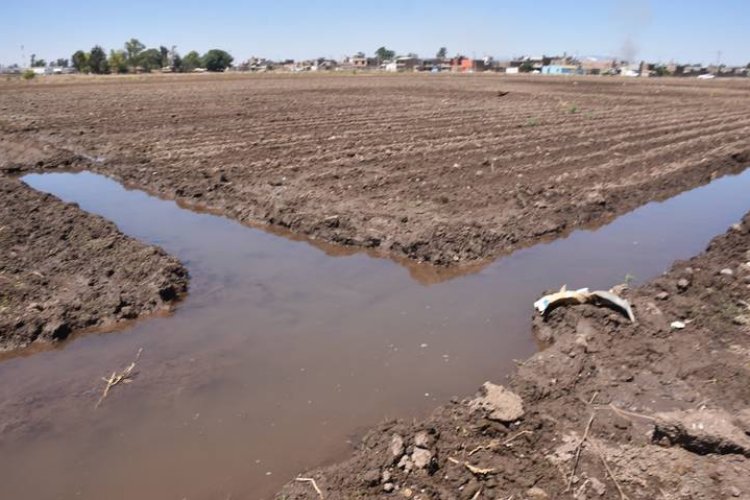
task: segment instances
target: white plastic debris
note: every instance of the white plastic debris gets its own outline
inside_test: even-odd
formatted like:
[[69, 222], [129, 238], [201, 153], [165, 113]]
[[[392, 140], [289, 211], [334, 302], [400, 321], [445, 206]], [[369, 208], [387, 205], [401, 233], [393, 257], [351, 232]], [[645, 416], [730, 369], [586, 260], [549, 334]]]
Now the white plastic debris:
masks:
[[590, 292], [588, 288], [583, 288], [569, 292], [564, 284], [559, 292], [543, 296], [538, 300], [534, 304], [535, 309], [543, 315], [550, 309], [564, 305], [573, 305], [589, 303], [611, 307], [621, 311], [629, 318], [631, 322], [635, 322], [635, 317], [631, 307], [628, 301], [620, 297], [611, 291], [596, 291]]
[[670, 326], [673, 329], [680, 330], [685, 328], [686, 326], [686, 324], [684, 322], [680, 321], [675, 321], [671, 323]]
[[588, 302], [589, 288], [583, 288], [573, 291], [568, 291], [564, 284], [559, 292], [553, 294], [545, 295], [535, 302], [534, 305], [538, 312], [544, 314], [549, 307], [553, 305], [563, 305], [562, 303], [582, 304]]
[[634, 314], [628, 301], [609, 291], [595, 291], [590, 294], [593, 298], [593, 303], [604, 303], [614, 305], [626, 314], [631, 322], [635, 322]]

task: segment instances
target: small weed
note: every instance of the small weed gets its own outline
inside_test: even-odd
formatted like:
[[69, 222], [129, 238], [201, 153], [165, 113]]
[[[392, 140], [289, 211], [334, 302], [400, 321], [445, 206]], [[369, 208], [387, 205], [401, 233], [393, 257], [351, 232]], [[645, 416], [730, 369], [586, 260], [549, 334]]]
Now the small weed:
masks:
[[569, 107], [568, 112], [571, 114], [575, 114], [579, 113], [579, 109], [577, 105], [574, 104]]
[[534, 127], [538, 125], [539, 124], [539, 120], [535, 117], [532, 117], [527, 120], [526, 125], [528, 127]]
[[624, 283], [627, 287], [630, 287], [632, 283], [636, 280], [636, 277], [633, 275], [629, 273], [625, 274]]
[[26, 69], [22, 74], [22, 78], [27, 81], [30, 80], [34, 79], [36, 75], [34, 71], [30, 69]]

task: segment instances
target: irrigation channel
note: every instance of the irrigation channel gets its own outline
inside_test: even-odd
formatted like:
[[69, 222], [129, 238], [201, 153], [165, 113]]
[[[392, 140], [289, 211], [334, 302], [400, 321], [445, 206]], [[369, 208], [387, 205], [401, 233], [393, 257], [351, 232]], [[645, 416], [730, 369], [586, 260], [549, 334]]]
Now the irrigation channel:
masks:
[[[281, 485], [305, 469], [345, 458], [361, 431], [385, 418], [418, 418], [454, 396], [469, 396], [485, 379], [502, 383], [518, 359], [526, 358], [537, 349], [530, 332], [532, 304], [542, 291], [567, 286], [608, 288], [632, 274], [638, 283], [664, 272], [674, 260], [693, 256], [750, 209], [750, 170], [737, 176], [725, 177], [661, 203], [650, 203], [595, 230], [578, 230], [561, 239], [517, 251], [474, 272], [445, 279], [428, 279], [421, 270], [360, 252], [344, 252], [248, 227], [223, 217], [190, 211], [93, 173], [28, 174], [23, 181], [112, 221], [126, 234], [161, 247], [183, 261], [191, 273], [190, 293], [171, 316], [146, 318], [116, 332], [80, 335], [53, 349], [21, 353], [0, 362], [0, 481], [4, 498], [65, 499], [130, 499], [134, 498], [219, 499], [270, 498]], [[93, 408], [103, 387], [102, 377], [126, 366], [143, 349], [134, 383], [117, 387], [98, 409]]]

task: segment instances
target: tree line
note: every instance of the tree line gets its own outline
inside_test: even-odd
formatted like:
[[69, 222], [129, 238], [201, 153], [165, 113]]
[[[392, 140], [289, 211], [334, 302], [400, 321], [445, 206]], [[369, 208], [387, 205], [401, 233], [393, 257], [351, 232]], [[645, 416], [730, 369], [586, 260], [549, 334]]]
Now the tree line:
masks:
[[208, 71], [221, 72], [232, 65], [233, 57], [224, 50], [212, 49], [202, 55], [195, 51], [188, 52], [183, 58], [176, 50], [174, 46], [170, 49], [164, 46], [157, 48], [148, 48], [137, 39], [133, 38], [124, 43], [123, 49], [111, 49], [108, 54], [101, 46], [96, 45], [89, 51], [78, 50], [71, 56], [71, 64], [78, 72], [98, 74], [146, 72], [167, 68], [174, 72], [190, 72], [200, 68]]
[[[375, 51], [375, 56], [380, 62], [393, 60], [396, 56], [396, 52], [383, 46], [379, 48]], [[436, 54], [436, 58], [440, 60], [445, 60], [448, 56], [448, 49], [445, 47], [440, 47]], [[417, 57], [417, 54], [409, 53], [408, 56], [411, 57]], [[360, 55], [364, 58], [364, 53]]]

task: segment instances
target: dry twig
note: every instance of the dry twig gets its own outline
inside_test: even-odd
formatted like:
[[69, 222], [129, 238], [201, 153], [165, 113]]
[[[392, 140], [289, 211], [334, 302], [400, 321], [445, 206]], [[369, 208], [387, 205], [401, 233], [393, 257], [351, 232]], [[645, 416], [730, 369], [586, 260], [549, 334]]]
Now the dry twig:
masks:
[[107, 396], [112, 388], [120, 384], [131, 383], [133, 376], [133, 371], [140, 357], [143, 350], [141, 347], [137, 353], [135, 360], [120, 373], [113, 372], [111, 376], [107, 378], [103, 378], [101, 379], [107, 383], [102, 394], [96, 404], [94, 409], [98, 408]]
[[595, 444], [595, 448], [598, 455], [608, 474], [612, 480], [616, 487], [620, 495], [621, 500], [629, 500], [629, 498], [624, 492], [609, 466], [604, 456], [599, 448]]
[[492, 439], [488, 445], [481, 445], [470, 451], [468, 454], [470, 456], [482, 450], [495, 450], [503, 446], [506, 446], [519, 437], [523, 435], [529, 434], [533, 434], [533, 432], [528, 430], [523, 430], [511, 437], [504, 441], [500, 442], [497, 440]]
[[[573, 481], [580, 459], [582, 448], [587, 438], [592, 424], [596, 414], [596, 412], [592, 412], [590, 417], [587, 423], [582, 437], [576, 449], [576, 452], [572, 470], [569, 478], [567, 486], [565, 492], [569, 491], [572, 486]], [[598, 395], [598, 392], [595, 392], [588, 404], [592, 405]]]
[[468, 469], [472, 474], [480, 476], [484, 476], [496, 473], [496, 469], [486, 469], [480, 468], [470, 464], [467, 462], [463, 462], [449, 456], [448, 460], [453, 463], [458, 465], [462, 465]]
[[299, 477], [295, 479], [295, 480], [299, 482], [307, 482], [311, 484], [317, 493], [321, 500], [324, 498], [322, 491], [321, 491], [316, 482], [314, 478], [307, 478]]
[[578, 488], [574, 493], [574, 498], [582, 498], [588, 484], [591, 482], [590, 479], [586, 479]]
[[652, 416], [638, 413], [624, 410], [617, 407], [611, 403], [606, 406], [602, 406], [595, 408], [598, 410], [604, 410], [609, 409], [620, 415], [624, 417], [632, 417], [646, 419], [651, 421], [655, 421], [658, 419]]

